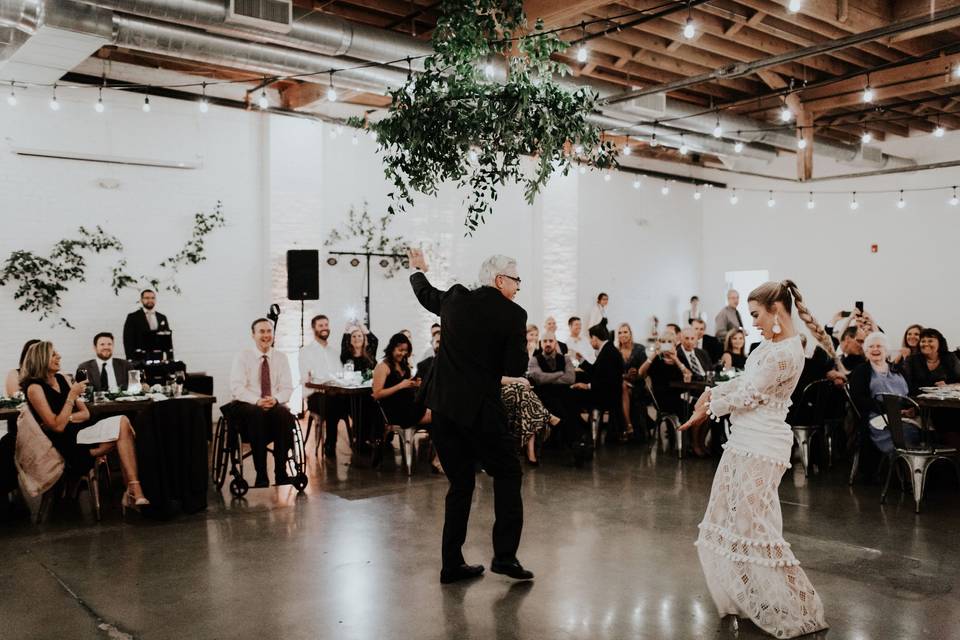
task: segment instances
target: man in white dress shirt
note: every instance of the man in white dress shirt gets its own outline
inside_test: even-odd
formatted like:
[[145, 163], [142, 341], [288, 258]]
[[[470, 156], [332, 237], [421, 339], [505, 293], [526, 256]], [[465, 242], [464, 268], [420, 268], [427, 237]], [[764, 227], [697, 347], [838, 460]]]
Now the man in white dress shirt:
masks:
[[568, 324], [570, 336], [567, 341], [568, 353], [574, 359], [580, 361], [594, 362], [596, 358], [596, 353], [587, 338], [582, 335], [582, 322], [579, 317], [573, 316], [568, 320]]
[[242, 351], [234, 358], [230, 379], [231, 394], [235, 401], [232, 414], [239, 422], [241, 436], [251, 444], [256, 474], [255, 487], [268, 487], [269, 483], [266, 471], [266, 446], [274, 441], [275, 484], [290, 484], [291, 480], [286, 473], [286, 457], [291, 444], [293, 427], [295, 418], [285, 405], [294, 390], [287, 356], [273, 348], [273, 327], [271, 321], [260, 317], [251, 324], [254, 345]]
[[84, 372], [90, 387], [95, 391], [105, 392], [110, 390], [125, 389], [128, 381], [129, 364], [126, 360], [114, 357], [114, 336], [109, 332], [99, 332], [93, 340], [96, 358], [83, 362], [78, 366], [77, 373]]
[[318, 425], [317, 438], [321, 437], [319, 429], [325, 428], [326, 432], [324, 447], [324, 455], [329, 458], [335, 458], [339, 419], [347, 418], [347, 405], [343, 397], [326, 396], [320, 391], [307, 387], [306, 383], [324, 383], [333, 380], [336, 374], [343, 369], [339, 357], [339, 345], [329, 345], [330, 325], [328, 317], [321, 314], [312, 318], [311, 323], [314, 339], [300, 350], [299, 367], [300, 378], [304, 385], [303, 393], [310, 411], [320, 417], [324, 425]]

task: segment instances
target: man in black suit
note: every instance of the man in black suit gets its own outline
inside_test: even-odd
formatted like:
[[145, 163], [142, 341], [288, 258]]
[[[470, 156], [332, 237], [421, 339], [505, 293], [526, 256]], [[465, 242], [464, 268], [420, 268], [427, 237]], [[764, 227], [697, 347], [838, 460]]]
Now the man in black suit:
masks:
[[429, 356], [420, 361], [417, 365], [416, 372], [416, 377], [423, 381], [427, 380], [439, 351], [441, 336], [439, 330], [431, 337], [431, 350]]
[[693, 380], [698, 381], [702, 381], [706, 379], [707, 372], [713, 369], [713, 362], [708, 353], [703, 349], [697, 347], [698, 337], [696, 332], [692, 327], [682, 330], [680, 337], [680, 347], [676, 353], [681, 363], [691, 371]]
[[124, 324], [123, 335], [124, 353], [128, 359], [141, 359], [146, 351], [152, 349], [155, 343], [153, 338], [159, 331], [170, 332], [170, 327], [166, 316], [155, 311], [156, 295], [153, 290], [146, 289], [141, 292], [140, 299], [142, 308], [128, 315]]
[[624, 435], [625, 420], [623, 415], [622, 404], [624, 361], [621, 353], [610, 340], [604, 319], [598, 324], [589, 328], [588, 333], [591, 345], [597, 353], [596, 359], [592, 364], [587, 361], [580, 363], [586, 379], [573, 385], [574, 389], [589, 390], [592, 407], [604, 411], [608, 411], [610, 416], [609, 437], [618, 438]]
[[717, 338], [706, 333], [706, 322], [700, 319], [695, 319], [691, 321], [691, 326], [694, 330], [698, 338], [698, 346], [704, 350], [709, 356], [712, 363], [719, 363], [724, 352], [724, 347]]
[[97, 333], [93, 340], [96, 358], [84, 362], [79, 365], [76, 373], [78, 377], [82, 371], [85, 375], [90, 387], [95, 391], [108, 391], [112, 389], [126, 389], [128, 380], [129, 364], [126, 360], [113, 357], [114, 339], [112, 333], [106, 332]]
[[557, 429], [564, 447], [573, 450], [573, 464], [580, 466], [587, 456], [584, 433], [571, 386], [576, 380], [575, 368], [569, 355], [560, 352], [556, 335], [549, 331], [541, 337], [540, 347], [529, 360], [527, 377], [533, 385], [537, 395], [551, 414], [561, 419]]
[[533, 579], [533, 574], [522, 567], [516, 556], [522, 529], [521, 471], [517, 442], [508, 426], [506, 411], [501, 398], [501, 377], [523, 377], [527, 367], [526, 336], [526, 312], [512, 301], [520, 286], [516, 262], [503, 256], [492, 256], [480, 268], [480, 288], [471, 291], [458, 283], [445, 292], [434, 288], [424, 274], [428, 268], [421, 250], [410, 250], [410, 265], [419, 272], [410, 276], [412, 288], [421, 305], [441, 318], [440, 347], [425, 394], [426, 405], [432, 410], [432, 437], [450, 486], [446, 498], [445, 519], [443, 531], [441, 583], [447, 583], [480, 576], [484, 569], [482, 565], [467, 565], [462, 554], [475, 482], [475, 463], [479, 461], [488, 475], [493, 476], [495, 520], [493, 531], [494, 556], [490, 570], [518, 579]]

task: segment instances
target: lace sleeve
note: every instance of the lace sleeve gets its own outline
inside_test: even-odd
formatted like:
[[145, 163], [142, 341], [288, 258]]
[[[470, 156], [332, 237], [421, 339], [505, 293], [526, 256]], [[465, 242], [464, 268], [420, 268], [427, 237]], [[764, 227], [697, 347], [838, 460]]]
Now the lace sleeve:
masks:
[[750, 367], [740, 376], [713, 389], [708, 410], [710, 417], [717, 419], [736, 410], [750, 409], [770, 404], [787, 402], [792, 388], [791, 383], [795, 377], [797, 364], [786, 349], [768, 349], [762, 354], [758, 354], [759, 360], [755, 367]]

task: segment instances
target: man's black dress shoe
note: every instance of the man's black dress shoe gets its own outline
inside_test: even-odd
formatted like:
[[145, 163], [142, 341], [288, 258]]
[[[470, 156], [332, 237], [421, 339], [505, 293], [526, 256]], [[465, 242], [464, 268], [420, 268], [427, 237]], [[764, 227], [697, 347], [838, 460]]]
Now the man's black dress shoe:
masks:
[[484, 571], [483, 565], [471, 565], [463, 564], [456, 567], [442, 569], [440, 575], [440, 580], [442, 584], [447, 584], [459, 581], [480, 577]]
[[267, 477], [258, 475], [254, 483], [253, 488], [266, 488], [270, 486], [269, 481]]
[[524, 569], [518, 560], [514, 559], [510, 561], [501, 561], [494, 558], [491, 562], [491, 571], [495, 573], [502, 574], [518, 580], [530, 580], [534, 578], [534, 574], [530, 571]]
[[278, 486], [285, 485], [289, 485], [293, 484], [293, 480], [289, 476], [285, 475], [281, 475], [279, 476], [275, 476], [275, 484]]

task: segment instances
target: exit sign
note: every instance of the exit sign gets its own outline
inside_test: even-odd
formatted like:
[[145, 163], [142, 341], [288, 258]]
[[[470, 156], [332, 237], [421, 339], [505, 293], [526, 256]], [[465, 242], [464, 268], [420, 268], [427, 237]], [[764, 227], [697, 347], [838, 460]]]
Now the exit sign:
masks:
[[871, 253], [875, 254], [878, 253], [878, 244], [872, 244], [871, 247]]

